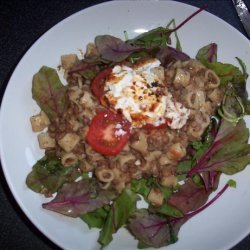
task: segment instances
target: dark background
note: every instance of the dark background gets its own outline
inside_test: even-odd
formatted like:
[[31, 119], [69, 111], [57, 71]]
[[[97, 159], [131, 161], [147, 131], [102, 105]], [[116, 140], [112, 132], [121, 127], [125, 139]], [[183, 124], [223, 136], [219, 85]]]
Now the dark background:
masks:
[[[0, 93], [0, 97], [2, 100], [3, 93], [10, 77], [18, 62], [31, 45], [45, 32], [66, 17], [76, 12], [85, 8], [105, 1], [92, 0], [87, 1], [75, 0], [44, 0], [46, 1], [28, 0], [24, 1], [20, 0], [10, 0], [8, 1], [0, 0]], [[15, 201], [8, 187], [3, 175], [2, 169], [0, 167], [0, 249], [55, 249], [59, 249], [36, 229], [23, 213]], [[207, 3], [207, 11], [223, 19], [241, 32], [246, 35], [233, 7], [231, 0], [178, 0], [182, 2], [199, 7], [203, 6]], [[234, 250], [250, 250], [250, 235], [232, 249]], [[250, 0], [245, 0], [249, 7], [250, 5]]]

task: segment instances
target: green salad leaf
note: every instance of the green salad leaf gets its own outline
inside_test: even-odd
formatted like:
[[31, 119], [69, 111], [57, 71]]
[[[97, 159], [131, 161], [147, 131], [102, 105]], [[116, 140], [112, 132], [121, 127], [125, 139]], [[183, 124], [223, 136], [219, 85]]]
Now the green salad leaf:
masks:
[[67, 216], [74, 217], [78, 217], [86, 213], [91, 212], [106, 205], [117, 196], [116, 191], [112, 190], [102, 190], [99, 186], [95, 179], [90, 178], [88, 179], [84, 179], [74, 182], [69, 183], [65, 183], [62, 187], [57, 193], [54, 199], [49, 202], [42, 204], [42, 207], [49, 210], [60, 213]]
[[78, 178], [82, 174], [78, 171], [77, 166], [74, 166], [65, 168], [60, 161], [56, 156], [54, 151], [46, 152], [46, 155], [41, 159], [33, 166], [32, 171], [28, 175], [26, 179], [26, 183], [29, 188], [36, 192], [44, 194], [46, 196], [50, 196], [54, 193], [58, 191], [58, 190], [65, 182], [69, 182], [73, 181]]
[[220, 172], [231, 175], [243, 170], [250, 162], [250, 146], [248, 143], [249, 134], [249, 130], [246, 126], [244, 119], [239, 121], [236, 126], [233, 124], [225, 120], [222, 120], [220, 127], [216, 136], [213, 142], [209, 148], [202, 156], [189, 172], [189, 177], [196, 173], [209, 172], [215, 171]]
[[206, 64], [208, 62], [216, 62], [217, 60], [217, 44], [213, 43], [211, 43], [201, 48], [198, 52], [195, 58], [204, 64]]
[[132, 39], [126, 41], [126, 43], [130, 44], [134, 46], [149, 48], [166, 46], [166, 45], [169, 41], [172, 30], [162, 27], [158, 27], [156, 28], [151, 30], [147, 32], [143, 33]]
[[182, 219], [178, 220], [174, 223], [170, 223], [166, 217], [153, 213], [148, 212], [146, 209], [139, 209], [129, 220], [128, 226], [129, 231], [140, 241], [138, 247], [142, 247], [144, 248], [149, 247], [153, 247], [157, 248], [171, 244], [177, 242], [177, 235], [180, 227], [182, 223]]
[[33, 98], [44, 112], [46, 113], [49, 119], [53, 120], [62, 115], [65, 110], [67, 106], [68, 101], [66, 93], [67, 87], [62, 84], [58, 75], [55, 69], [45, 66], [44, 66], [34, 75], [32, 83], [32, 96]]
[[96, 211], [86, 213], [82, 215], [80, 215], [80, 218], [88, 225], [90, 229], [93, 228], [102, 228], [105, 223], [105, 222], [107, 218], [108, 213], [110, 209], [110, 207], [111, 206], [107, 205], [105, 206], [104, 206], [95, 210]]
[[113, 238], [112, 234], [116, 233], [118, 230], [120, 228], [126, 224], [129, 218], [136, 210], [136, 203], [138, 199], [138, 196], [133, 192], [128, 189], [125, 189], [118, 197], [116, 200], [114, 200], [111, 206], [107, 217], [104, 225], [100, 233], [99, 239], [98, 240], [99, 242], [103, 247], [108, 245], [112, 240]]
[[247, 71], [246, 65], [240, 58], [236, 57], [237, 60], [241, 66], [241, 70], [237, 67], [231, 64], [225, 63], [217, 62], [217, 45], [213, 43], [201, 48], [196, 55], [196, 59], [202, 63], [208, 68], [212, 70], [217, 74], [220, 79], [220, 87], [223, 88], [225, 93], [223, 101], [219, 110], [219, 115], [225, 119], [235, 124], [241, 119], [242, 119], [245, 113], [250, 114], [250, 108], [248, 98], [248, 94], [246, 88], [246, 81], [248, 76]]
[[130, 185], [131, 185], [130, 187], [132, 191], [136, 193], [141, 194], [144, 198], [146, 200], [149, 193], [152, 187], [152, 183], [150, 179], [140, 178], [142, 179], [136, 180], [137, 179], [132, 180]]

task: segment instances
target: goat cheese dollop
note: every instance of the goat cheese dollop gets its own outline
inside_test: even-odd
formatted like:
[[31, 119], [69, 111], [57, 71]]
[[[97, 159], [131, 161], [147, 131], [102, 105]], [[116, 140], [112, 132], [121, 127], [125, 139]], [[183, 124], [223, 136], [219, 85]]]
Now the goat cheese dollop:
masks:
[[117, 65], [113, 68], [110, 76], [106, 79], [104, 87], [105, 97], [109, 105], [112, 109], [119, 110], [132, 125], [135, 128], [141, 127], [147, 124], [150, 124], [154, 126], [158, 126], [168, 121], [168, 125], [173, 129], [179, 129], [185, 125], [189, 115], [190, 111], [180, 103], [175, 101], [172, 95], [168, 92], [167, 87], [163, 84], [164, 74], [163, 69], [160, 65], [160, 60], [153, 58], [145, 60], [130, 67], [126, 65]]

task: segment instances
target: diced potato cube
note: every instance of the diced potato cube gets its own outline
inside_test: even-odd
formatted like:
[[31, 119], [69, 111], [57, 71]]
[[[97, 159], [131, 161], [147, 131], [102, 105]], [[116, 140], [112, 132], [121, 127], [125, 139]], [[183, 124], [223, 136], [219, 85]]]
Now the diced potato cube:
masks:
[[167, 176], [163, 176], [161, 179], [160, 184], [165, 187], [175, 187], [177, 185], [178, 181], [177, 177], [174, 175], [171, 175]]
[[50, 122], [46, 114], [42, 111], [41, 110], [40, 114], [36, 115], [31, 117], [30, 120], [33, 132], [40, 132], [48, 126]]
[[162, 192], [161, 193], [160, 189], [156, 188], [152, 188], [150, 191], [149, 196], [148, 194], [148, 198], [147, 196], [149, 202], [152, 203], [153, 206], [161, 206], [163, 203], [164, 198]]
[[45, 133], [40, 133], [38, 136], [39, 145], [41, 149], [43, 149], [54, 148], [56, 144], [55, 141], [55, 139], [51, 138], [47, 132], [43, 132]]
[[69, 54], [65, 55], [62, 55], [61, 58], [61, 63], [64, 70], [69, 69], [73, 66], [79, 62], [79, 60], [76, 54]]
[[87, 49], [86, 52], [84, 56], [86, 57], [84, 58], [95, 58], [99, 57], [99, 52], [95, 44], [94, 43], [90, 43], [87, 45]]
[[67, 133], [64, 137], [59, 140], [58, 143], [64, 150], [64, 151], [69, 152], [71, 152], [78, 143], [80, 141], [80, 137], [77, 134], [73, 133]]

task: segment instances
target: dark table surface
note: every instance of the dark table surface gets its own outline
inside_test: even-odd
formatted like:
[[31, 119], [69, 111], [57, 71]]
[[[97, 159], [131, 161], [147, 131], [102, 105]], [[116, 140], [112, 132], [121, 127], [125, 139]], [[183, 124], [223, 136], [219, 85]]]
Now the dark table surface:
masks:
[[[4, 91], [10, 77], [18, 62], [33, 43], [45, 32], [63, 19], [76, 12], [90, 6], [100, 3], [105, 1], [97, 0], [88, 1], [78, 0], [47, 0], [43, 1], [33, 0], [10, 0], [8, 1], [0, 0], [0, 83], [1, 87], [0, 92], [0, 98], [2, 98]], [[15, 201], [4, 178], [1, 168], [0, 169], [0, 249], [59, 249], [36, 229], [23, 213]], [[207, 11], [223, 19], [241, 32], [246, 35], [233, 7], [231, 0], [180, 0], [178, 1], [200, 7], [207, 3]], [[245, 250], [250, 249], [250, 235], [233, 248], [233, 250]], [[250, 7], [250, 0], [245, 1]]]

